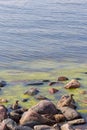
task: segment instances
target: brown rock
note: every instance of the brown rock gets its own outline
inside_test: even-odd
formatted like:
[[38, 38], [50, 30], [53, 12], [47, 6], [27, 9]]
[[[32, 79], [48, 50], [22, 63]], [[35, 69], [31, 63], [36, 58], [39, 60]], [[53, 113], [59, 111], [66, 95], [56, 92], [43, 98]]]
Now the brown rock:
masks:
[[63, 114], [56, 114], [54, 115], [54, 119], [55, 119], [57, 123], [61, 122], [65, 120], [65, 118]]
[[56, 114], [58, 111], [54, 104], [50, 101], [46, 100], [43, 100], [39, 102], [39, 103], [29, 109], [36, 111], [34, 112], [36, 112], [40, 114]]
[[80, 83], [76, 80], [74, 79], [72, 80], [64, 86], [66, 87], [64, 88], [68, 89], [75, 88], [79, 88], [80, 87]]
[[58, 81], [64, 81], [68, 80], [68, 78], [64, 76], [60, 76], [59, 78], [58, 76]]
[[52, 95], [53, 94], [59, 91], [59, 90], [54, 88], [50, 88], [49, 91]]
[[33, 88], [29, 88], [24, 94], [31, 95], [31, 96], [35, 95], [39, 93], [39, 89], [38, 91], [37, 89], [32, 87]]
[[7, 110], [5, 106], [4, 105], [0, 105], [0, 122], [7, 118]]
[[51, 123], [53, 122], [54, 124], [54, 121], [50, 120], [49, 119], [44, 117], [36, 112], [32, 110], [29, 110], [23, 114], [20, 120], [20, 124], [22, 125], [27, 123], [31, 121], [35, 121], [41, 123], [41, 124], [45, 124], [48, 123], [46, 124]]
[[77, 119], [81, 118], [80, 112], [79, 114], [76, 110], [69, 107], [63, 107], [59, 109], [62, 111], [60, 112], [62, 112], [66, 119], [70, 121], [70, 120]]
[[65, 124], [61, 126], [61, 130], [75, 130], [72, 126], [68, 124]]
[[68, 121], [68, 124], [73, 125], [85, 124], [86, 123], [85, 119], [81, 118], [82, 119], [77, 119], [70, 121]]
[[73, 98], [74, 95], [72, 94], [70, 95], [66, 95], [62, 96], [60, 100], [58, 101], [57, 106], [59, 108], [66, 106], [70, 107], [75, 109], [76, 107], [75, 102]]
[[0, 130], [7, 130], [6, 125], [4, 123], [0, 123]]

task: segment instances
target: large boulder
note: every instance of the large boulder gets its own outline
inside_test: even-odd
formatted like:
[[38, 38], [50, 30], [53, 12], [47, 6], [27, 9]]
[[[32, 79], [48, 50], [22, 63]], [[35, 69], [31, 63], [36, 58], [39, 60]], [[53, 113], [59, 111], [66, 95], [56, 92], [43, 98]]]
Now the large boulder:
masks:
[[46, 100], [43, 100], [41, 101], [36, 105], [30, 108], [30, 109], [35, 111], [36, 112], [40, 114], [56, 114], [58, 111], [54, 104], [50, 101]]
[[80, 112], [79, 114], [76, 110], [69, 107], [63, 107], [59, 109], [61, 110], [61, 111], [67, 120], [71, 120], [81, 118]]
[[53, 123], [55, 121], [52, 122], [52, 120], [50, 120], [47, 118], [46, 118], [43, 116], [39, 114], [33, 110], [29, 110], [23, 114], [20, 120], [20, 125], [23, 125], [28, 123], [32, 121], [34, 121], [35, 123], [35, 121], [40, 123], [43, 124], [48, 123]]
[[0, 122], [1, 122], [5, 119], [7, 118], [7, 110], [5, 106], [4, 105], [0, 105]]
[[74, 79], [72, 80], [64, 86], [66, 87], [64, 88], [68, 89], [75, 88], [79, 88], [80, 86], [79, 80], [78, 82], [76, 79]]
[[9, 118], [8, 118], [4, 120], [3, 121], [3, 122], [7, 127], [9, 130], [14, 130], [17, 125], [16, 122]]

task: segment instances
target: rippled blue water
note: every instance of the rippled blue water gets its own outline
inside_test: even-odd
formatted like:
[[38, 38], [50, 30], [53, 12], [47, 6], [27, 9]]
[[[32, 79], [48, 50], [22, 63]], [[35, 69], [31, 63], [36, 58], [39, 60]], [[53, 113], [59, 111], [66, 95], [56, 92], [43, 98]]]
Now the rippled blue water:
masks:
[[75, 62], [87, 62], [87, 0], [38, 0], [34, 1], [30, 0], [0, 0], [0, 63], [7, 63], [11, 64], [12, 62], [23, 61], [21, 62], [27, 61], [40, 60], [38, 59], [55, 60], [59, 61], [62, 60], [70, 59], [73, 61], [75, 58]]

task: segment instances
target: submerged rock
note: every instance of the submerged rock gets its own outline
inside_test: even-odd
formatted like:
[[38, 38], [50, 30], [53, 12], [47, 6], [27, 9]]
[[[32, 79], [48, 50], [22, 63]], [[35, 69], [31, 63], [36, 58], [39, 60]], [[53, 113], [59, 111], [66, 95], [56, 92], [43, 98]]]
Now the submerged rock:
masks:
[[30, 95], [32, 96], [35, 95], [39, 93], [39, 90], [36, 88], [32, 87], [28, 89], [24, 94], [27, 95], [25, 94]]
[[41, 95], [37, 95], [36, 97], [35, 95], [35, 99], [40, 100], [47, 100], [47, 98], [46, 97]]
[[80, 83], [76, 80], [74, 79], [72, 80], [64, 86], [66, 87], [64, 88], [68, 89], [75, 88], [79, 88], [80, 87]]
[[34, 85], [32, 86], [37, 85], [35, 86], [39, 85], [43, 85], [45, 83], [42, 81], [30, 81], [24, 85], [26, 85], [26, 86], [30, 85]]
[[64, 76], [60, 76], [59, 78], [58, 76], [58, 81], [65, 81], [70, 80], [68, 78]]
[[49, 93], [53, 94], [59, 91], [59, 90], [54, 88], [50, 88], [49, 91]]
[[3, 87], [7, 85], [6, 81], [0, 81], [0, 87]]

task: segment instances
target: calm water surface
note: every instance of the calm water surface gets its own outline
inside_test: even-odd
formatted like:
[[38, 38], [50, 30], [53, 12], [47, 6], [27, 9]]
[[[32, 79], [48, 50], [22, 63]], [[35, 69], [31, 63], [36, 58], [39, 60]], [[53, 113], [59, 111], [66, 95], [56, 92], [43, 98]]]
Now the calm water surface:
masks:
[[14, 68], [21, 67], [16, 63], [23, 62], [22, 66], [26, 62], [32, 62], [36, 60], [43, 60], [48, 61], [52, 60], [57, 61], [70, 61], [78, 63], [87, 63], [87, 0], [43, 0], [38, 0], [34, 1], [30, 0], [0, 0], [0, 67], [3, 68], [9, 67]]

